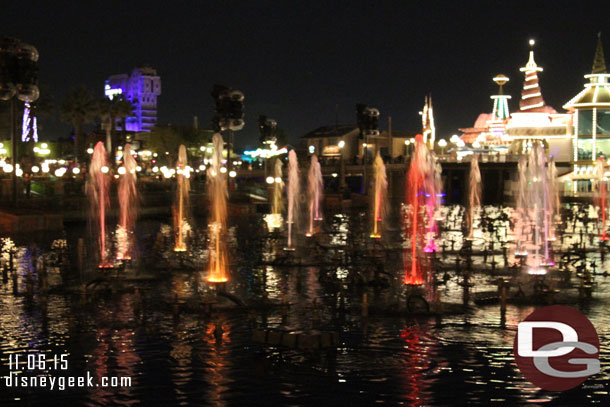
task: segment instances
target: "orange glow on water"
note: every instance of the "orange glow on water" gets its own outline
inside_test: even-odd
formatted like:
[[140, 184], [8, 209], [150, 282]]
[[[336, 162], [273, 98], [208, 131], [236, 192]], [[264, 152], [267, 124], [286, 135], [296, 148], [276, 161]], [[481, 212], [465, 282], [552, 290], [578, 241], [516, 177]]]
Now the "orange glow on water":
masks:
[[209, 277], [208, 280], [209, 283], [221, 283], [228, 282], [228, 278], [224, 277], [216, 278], [218, 277]]

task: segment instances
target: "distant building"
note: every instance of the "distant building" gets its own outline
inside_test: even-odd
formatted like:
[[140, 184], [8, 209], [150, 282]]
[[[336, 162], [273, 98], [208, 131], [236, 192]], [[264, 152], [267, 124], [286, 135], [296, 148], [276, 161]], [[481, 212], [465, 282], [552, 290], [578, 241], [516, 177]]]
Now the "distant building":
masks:
[[562, 107], [573, 113], [574, 132], [573, 147], [574, 172], [568, 176], [565, 180], [573, 180], [573, 192], [591, 191], [591, 179], [599, 177], [596, 173], [595, 163], [597, 159], [610, 160], [610, 74], [607, 74], [601, 38], [598, 38], [597, 47], [591, 74], [583, 76], [590, 81], [584, 85], [584, 89]]
[[499, 93], [490, 97], [494, 101], [492, 113], [483, 113], [479, 115], [473, 127], [458, 129], [463, 133], [461, 139], [466, 143], [472, 143], [474, 149], [484, 148], [491, 152], [521, 154], [527, 153], [535, 140], [542, 141], [550, 154], [554, 156], [557, 161], [568, 162], [572, 160], [572, 115], [568, 113], [557, 113], [555, 109], [545, 103], [539, 83], [537, 73], [543, 70], [535, 63], [533, 50], [531, 50], [526, 66], [520, 69], [525, 75], [521, 97], [518, 111], [509, 114], [508, 103], [509, 96], [503, 94], [502, 87], [509, 79], [503, 75], [498, 75], [493, 79], [499, 86]]
[[[342, 154], [344, 159], [351, 159], [361, 154], [359, 147], [359, 128], [355, 125], [331, 125], [318, 128], [308, 133], [302, 137], [307, 144], [307, 151], [311, 154], [315, 154], [321, 158], [340, 158]], [[343, 140], [343, 144], [339, 143]]]
[[392, 159], [406, 155], [406, 146], [405, 141], [415, 136], [414, 133], [409, 133], [402, 131], [392, 131], [391, 134], [386, 130], [381, 132], [379, 136], [371, 136], [364, 138], [360, 135], [360, 131], [357, 125], [331, 125], [318, 128], [306, 134], [302, 138], [307, 145], [307, 151], [311, 154], [315, 154], [323, 160], [342, 157], [349, 162], [357, 160], [361, 163], [365, 150], [369, 161], [373, 159], [376, 151], [379, 151], [382, 157], [387, 158], [391, 156]]
[[157, 123], [157, 98], [161, 93], [161, 81], [155, 69], [148, 67], [140, 67], [134, 69], [130, 75], [126, 74], [119, 74], [111, 76], [106, 80], [105, 85], [104, 92], [107, 97], [111, 99], [118, 95], [122, 95], [134, 105], [134, 111], [135, 115], [126, 119], [126, 130], [134, 132], [150, 131]]

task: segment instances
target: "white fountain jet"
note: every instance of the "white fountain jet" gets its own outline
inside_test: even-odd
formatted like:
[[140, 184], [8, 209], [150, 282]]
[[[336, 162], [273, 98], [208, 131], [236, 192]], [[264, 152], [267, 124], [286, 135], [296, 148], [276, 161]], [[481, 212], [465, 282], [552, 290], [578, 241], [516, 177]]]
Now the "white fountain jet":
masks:
[[297, 219], [300, 189], [300, 173], [298, 165], [298, 160], [294, 150], [290, 150], [288, 157], [288, 172], [287, 195], [288, 204], [287, 217], [288, 236], [287, 241], [287, 246], [283, 249], [289, 251], [294, 251], [295, 249], [293, 245], [293, 232]]
[[118, 189], [118, 198], [120, 210], [120, 214], [119, 223], [116, 234], [117, 240], [117, 260], [131, 260], [133, 252], [133, 236], [135, 224], [137, 217], [138, 202], [137, 185], [137, 163], [133, 156], [133, 153], [130, 144], [126, 144], [123, 150], [123, 166], [119, 168], [119, 173], [120, 177]]
[[479, 166], [479, 155], [474, 155], [471, 160], [470, 166], [469, 181], [468, 210], [466, 216], [468, 233], [466, 239], [473, 240], [474, 236], [474, 221], [481, 204], [481, 176]]
[[372, 205], [373, 211], [372, 215], [373, 219], [373, 229], [370, 238], [377, 239], [381, 238], [382, 221], [385, 215], [385, 208], [388, 182], [387, 184], [387, 177], [386, 168], [382, 158], [381, 157], [378, 151], [374, 161], [374, 184], [373, 203]]
[[323, 180], [321, 171], [321, 167], [316, 155], [314, 154], [311, 158], [310, 168], [308, 174], [308, 188], [309, 210], [309, 227], [306, 236], [311, 237], [314, 233], [314, 222], [323, 220], [320, 208], [320, 204], [323, 193]]

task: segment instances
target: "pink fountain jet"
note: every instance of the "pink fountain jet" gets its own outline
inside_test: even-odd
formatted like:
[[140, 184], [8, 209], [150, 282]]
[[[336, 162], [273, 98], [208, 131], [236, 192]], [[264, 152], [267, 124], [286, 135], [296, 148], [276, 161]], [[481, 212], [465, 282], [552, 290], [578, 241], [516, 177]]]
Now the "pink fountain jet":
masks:
[[108, 195], [109, 183], [109, 168], [107, 162], [106, 151], [102, 142], [98, 142], [95, 147], [92, 156], [89, 168], [89, 174], [86, 189], [90, 205], [90, 216], [92, 228], [98, 233], [99, 261], [98, 268], [111, 268], [112, 264], [108, 258], [106, 242], [106, 212], [109, 206], [109, 199]]

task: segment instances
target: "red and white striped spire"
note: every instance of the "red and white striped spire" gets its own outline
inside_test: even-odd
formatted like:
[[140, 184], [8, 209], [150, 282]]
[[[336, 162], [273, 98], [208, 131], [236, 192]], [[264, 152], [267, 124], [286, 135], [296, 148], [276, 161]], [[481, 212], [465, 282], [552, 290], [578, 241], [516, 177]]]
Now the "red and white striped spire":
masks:
[[[539, 84], [537, 73], [543, 71], [543, 69], [535, 64], [533, 48], [529, 54], [529, 59], [525, 67], [520, 68], [520, 71], [525, 72], [525, 79], [520, 102], [520, 112], [546, 112], [545, 105]], [[529, 43], [532, 48], [535, 43], [534, 40], [530, 40]]]

